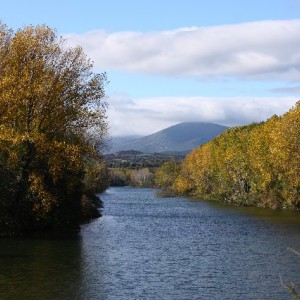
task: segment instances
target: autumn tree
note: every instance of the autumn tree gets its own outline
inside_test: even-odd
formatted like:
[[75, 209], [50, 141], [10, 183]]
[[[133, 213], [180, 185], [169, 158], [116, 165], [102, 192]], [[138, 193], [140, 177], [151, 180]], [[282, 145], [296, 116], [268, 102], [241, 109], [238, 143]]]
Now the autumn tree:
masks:
[[173, 191], [174, 189], [173, 185], [174, 185], [176, 178], [179, 174], [180, 170], [180, 166], [178, 162], [172, 161], [168, 161], [170, 162], [165, 162], [156, 172], [155, 174], [156, 178], [156, 183], [162, 190], [161, 195], [164, 196], [170, 196], [174, 195]]
[[[288, 112], [282, 116], [274, 115], [265, 122], [251, 124], [247, 126], [241, 126], [228, 129], [215, 139], [192, 151], [185, 159], [181, 165], [181, 169], [177, 177], [168, 177], [166, 170], [161, 169], [157, 175], [163, 179], [158, 182], [163, 188], [165, 184], [177, 193], [205, 199], [216, 199], [237, 205], [248, 205], [261, 207], [299, 209], [300, 205], [300, 109], [300, 101]], [[170, 182], [165, 180], [171, 178]]]
[[65, 41], [57, 35], [56, 31], [46, 26], [27, 26], [15, 32], [0, 23], [0, 167], [1, 171], [0, 206], [0, 230], [13, 232], [49, 228], [72, 228], [77, 226], [80, 218], [80, 200], [82, 196], [86, 161], [99, 158], [99, 151], [107, 131], [105, 91], [106, 74], [93, 74], [91, 62], [85, 55], [80, 47], [72, 48], [67, 47]]
[[147, 168], [141, 168], [143, 169], [131, 170], [129, 175], [130, 177], [130, 185], [142, 187], [153, 187], [154, 183], [154, 176], [152, 172]]

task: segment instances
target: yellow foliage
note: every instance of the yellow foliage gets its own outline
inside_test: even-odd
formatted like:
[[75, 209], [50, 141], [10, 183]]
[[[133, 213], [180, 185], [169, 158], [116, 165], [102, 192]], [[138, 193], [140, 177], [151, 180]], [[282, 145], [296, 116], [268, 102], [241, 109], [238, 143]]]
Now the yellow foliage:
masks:
[[107, 130], [105, 92], [106, 74], [93, 74], [91, 61], [87, 59], [81, 47], [68, 48], [63, 39], [57, 35], [56, 31], [46, 26], [27, 26], [15, 32], [0, 22], [0, 158], [6, 169], [12, 174], [11, 185], [15, 187], [12, 197], [16, 197], [11, 201], [19, 209], [18, 203], [24, 203], [40, 218], [49, 216], [55, 207], [63, 207], [67, 209], [77, 205], [71, 202], [79, 201], [83, 190], [84, 167], [87, 160], [91, 158], [96, 159], [99, 154], [99, 148], [103, 143]]
[[212, 198], [216, 197], [231, 203], [269, 207], [295, 208], [300, 207], [300, 102], [282, 117], [274, 116], [263, 123], [246, 126], [231, 128], [212, 141], [194, 150], [183, 162], [180, 174], [175, 181], [174, 188], [179, 193], [188, 193], [194, 196]]
[[50, 212], [54, 205], [58, 204], [58, 199], [53, 195], [46, 190], [44, 184], [44, 180], [39, 173], [32, 172], [29, 176], [30, 187], [29, 192], [36, 196], [34, 197], [36, 201], [33, 205], [33, 211], [40, 217], [45, 216]]

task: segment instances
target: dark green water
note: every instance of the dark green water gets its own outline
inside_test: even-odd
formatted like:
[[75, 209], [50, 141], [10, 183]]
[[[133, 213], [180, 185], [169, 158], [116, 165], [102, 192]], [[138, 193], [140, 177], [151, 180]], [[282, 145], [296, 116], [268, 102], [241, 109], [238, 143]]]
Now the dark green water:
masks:
[[103, 217], [83, 226], [80, 235], [75, 238], [66, 240], [0, 239], [0, 300], [33, 299], [198, 299], [291, 299], [291, 295], [281, 286], [279, 275], [286, 282], [300, 282], [300, 258], [286, 248], [290, 247], [300, 251], [300, 212], [285, 212], [247, 208], [226, 207], [218, 204], [181, 198], [163, 199], [157, 198], [153, 189], [112, 188], [101, 197], [105, 206]]

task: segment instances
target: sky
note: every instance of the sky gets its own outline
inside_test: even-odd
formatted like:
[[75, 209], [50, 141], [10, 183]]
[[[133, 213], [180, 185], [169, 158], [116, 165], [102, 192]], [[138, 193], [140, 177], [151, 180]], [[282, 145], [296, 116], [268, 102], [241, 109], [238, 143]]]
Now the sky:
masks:
[[274, 114], [283, 115], [300, 99], [300, 0], [143, 0], [97, 0], [60, 0], [42, 1], [30, 0], [8, 1], [0, 0], [0, 18], [7, 26], [16, 30], [27, 25], [45, 24], [57, 30], [58, 34], [64, 36], [70, 46], [81, 45], [88, 57], [94, 61], [94, 72], [99, 73], [106, 72], [109, 80], [106, 90], [109, 107], [107, 113], [111, 136], [146, 135], [181, 122], [210, 122], [228, 126], [237, 126], [266, 120]]

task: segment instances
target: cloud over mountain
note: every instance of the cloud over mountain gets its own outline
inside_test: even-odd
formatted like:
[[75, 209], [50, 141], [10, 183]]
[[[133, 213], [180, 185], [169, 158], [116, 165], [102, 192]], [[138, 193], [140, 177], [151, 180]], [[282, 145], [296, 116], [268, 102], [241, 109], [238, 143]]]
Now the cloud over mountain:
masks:
[[108, 33], [100, 30], [81, 34], [70, 34], [66, 35], [68, 42], [72, 45], [82, 44], [87, 55], [94, 60], [96, 68], [108, 71], [113, 70], [151, 74], [202, 78], [229, 77], [244, 79], [282, 80], [300, 80], [300, 41], [299, 37], [300, 27], [300, 20], [290, 20], [274, 21], [270, 20], [223, 26], [181, 28], [168, 31], [144, 32], [122, 32]]
[[150, 134], [175, 124], [183, 122], [204, 122], [215, 123], [227, 126], [245, 125], [254, 122], [264, 121], [275, 114], [281, 115], [288, 111], [296, 102], [295, 97], [278, 97], [274, 98], [268, 97], [169, 97], [143, 98], [131, 98], [125, 95], [111, 95], [109, 100], [110, 104], [108, 114], [110, 122], [111, 132], [114, 136], [131, 135], [145, 135]]
[[[73, 34], [65, 35], [70, 45], [82, 45], [88, 57], [92, 59], [97, 70], [104, 70], [108, 72], [114, 70], [121, 71], [128, 74], [132, 73], [205, 80], [234, 79], [231, 83], [237, 80], [248, 82], [252, 80], [257, 80], [279, 82], [284, 87], [270, 89], [272, 93], [294, 95], [298, 92], [298, 82], [300, 78], [300, 20], [270, 20], [222, 26], [180, 28], [167, 31], [143, 32], [118, 32], [108, 33], [104, 31], [98, 30], [81, 34]], [[109, 117], [112, 135], [149, 134], [175, 124], [188, 121], [203, 122], [210, 122], [228, 126], [242, 125], [265, 120], [274, 114], [282, 114], [290, 109], [296, 102], [296, 97], [229, 97], [159, 97], [135, 98], [122, 94], [114, 94], [110, 96]]]

